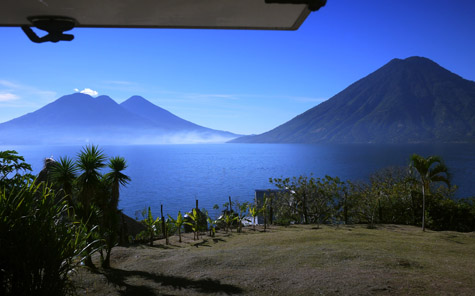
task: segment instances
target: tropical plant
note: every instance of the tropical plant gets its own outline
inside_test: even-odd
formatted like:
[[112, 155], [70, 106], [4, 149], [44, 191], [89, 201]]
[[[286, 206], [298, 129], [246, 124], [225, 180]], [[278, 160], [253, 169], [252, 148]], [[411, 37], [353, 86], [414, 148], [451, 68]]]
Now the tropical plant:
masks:
[[256, 223], [256, 219], [260, 211], [255, 203], [254, 205], [248, 204], [248, 210], [250, 214], [253, 219], [253, 230], [255, 230]]
[[181, 229], [184, 223], [184, 219], [183, 216], [180, 211], [179, 211], [176, 219], [172, 218], [169, 214], [168, 216], [170, 220], [175, 226], [178, 232], [179, 236], [179, 242], [182, 242]]
[[235, 220], [237, 223], [237, 232], [241, 234], [242, 230], [243, 223], [246, 219], [246, 217], [248, 213], [248, 207], [249, 203], [247, 202], [242, 203], [236, 202], [235, 204], [239, 211], [239, 213], [235, 216]]
[[0, 190], [9, 190], [13, 187], [17, 185], [22, 186], [26, 182], [33, 180], [33, 176], [30, 174], [31, 170], [31, 165], [25, 162], [25, 160], [23, 156], [18, 155], [18, 152], [11, 150], [4, 151], [0, 151]]
[[187, 213], [187, 215], [191, 220], [191, 222], [184, 222], [184, 224], [191, 226], [192, 230], [194, 234], [194, 240], [198, 240], [199, 239], [199, 235], [200, 225], [199, 226], [200, 219], [200, 215], [196, 209], [194, 207], [192, 211], [193, 212]]
[[110, 182], [111, 186], [111, 190], [112, 198], [111, 202], [110, 207], [117, 210], [119, 200], [120, 192], [120, 186], [125, 186], [131, 181], [130, 177], [124, 174], [123, 172], [127, 167], [126, 160], [122, 157], [114, 157], [109, 160], [108, 166], [112, 171], [105, 175], [106, 179]]
[[60, 157], [58, 161], [52, 166], [51, 171], [51, 176], [52, 182], [58, 186], [65, 194], [67, 199], [72, 203], [73, 194], [73, 190], [74, 182], [77, 176], [78, 168], [72, 158], [64, 157]]
[[227, 234], [228, 232], [228, 230], [232, 232], [232, 225], [236, 220], [236, 216], [232, 213], [226, 212], [224, 215], [225, 230]]
[[55, 192], [48, 186], [30, 184], [16, 188], [7, 194], [4, 190], [0, 190], [0, 295], [63, 295], [72, 292], [72, 284], [69, 279], [69, 273], [76, 269], [83, 260], [86, 250], [94, 251], [95, 240], [88, 244], [91, 234], [82, 222], [75, 222], [68, 215], [68, 203], [63, 199], [57, 197]]
[[214, 237], [216, 233], [216, 227], [218, 223], [218, 220], [213, 220], [209, 215], [207, 211], [205, 211], [205, 214], [209, 228], [210, 234], [208, 234], [212, 237]]
[[264, 201], [260, 210], [263, 214], [264, 218], [264, 233], [267, 229], [267, 220], [268, 212], [267, 214], [268, 209], [268, 205], [269, 205], [270, 198], [266, 196], [266, 194], [265, 193], [263, 197]]
[[77, 166], [81, 173], [77, 180], [77, 182], [79, 189], [79, 196], [80, 202], [84, 204], [85, 208], [88, 208], [93, 201], [94, 201], [96, 192], [100, 184], [101, 175], [99, 170], [106, 166], [105, 161], [106, 161], [106, 157], [102, 150], [96, 146], [92, 145], [84, 147], [78, 155]]
[[143, 222], [146, 227], [146, 231], [148, 234], [148, 239], [151, 247], [152, 245], [153, 247], [153, 242], [156, 233], [160, 224], [160, 217], [154, 218], [153, 217], [150, 206], [149, 208], [148, 206], [148, 210], [147, 214], [143, 214], [144, 218]]
[[442, 182], [446, 184], [450, 187], [450, 177], [447, 166], [443, 162], [442, 158], [438, 156], [430, 156], [426, 158], [416, 154], [411, 155], [410, 170], [414, 178], [414, 181], [418, 183], [422, 191], [422, 230], [425, 231], [426, 205], [426, 195], [430, 195], [430, 188], [432, 183], [437, 182]]

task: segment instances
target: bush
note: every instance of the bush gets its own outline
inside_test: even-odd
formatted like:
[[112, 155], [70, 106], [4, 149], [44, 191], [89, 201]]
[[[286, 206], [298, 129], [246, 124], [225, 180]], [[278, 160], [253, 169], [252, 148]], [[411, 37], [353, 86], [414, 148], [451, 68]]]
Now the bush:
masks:
[[85, 248], [88, 234], [85, 227], [80, 223], [71, 222], [68, 216], [68, 204], [63, 200], [57, 200], [53, 191], [49, 187], [42, 185], [25, 184], [10, 191], [0, 190], [0, 295], [63, 295], [72, 292], [72, 287], [67, 275], [78, 266], [82, 258], [81, 254]]

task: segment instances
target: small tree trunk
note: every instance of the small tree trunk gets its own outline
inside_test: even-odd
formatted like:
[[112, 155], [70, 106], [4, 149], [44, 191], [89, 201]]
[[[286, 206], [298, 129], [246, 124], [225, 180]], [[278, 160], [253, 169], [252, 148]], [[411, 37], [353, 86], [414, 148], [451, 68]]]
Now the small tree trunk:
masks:
[[423, 201], [423, 205], [422, 212], [423, 210], [422, 221], [422, 231], [425, 231], [425, 187], [423, 183], [422, 188]]
[[305, 224], [308, 224], [308, 220], [307, 205], [307, 198], [306, 193], [304, 193], [302, 207], [303, 207], [304, 221]]
[[102, 267], [107, 269], [110, 268], [110, 257], [112, 248], [111, 247], [107, 247], [106, 252], [106, 256], [102, 264]]
[[[269, 215], [270, 220], [269, 224], [272, 225], [273, 223], [273, 198], [270, 198], [270, 202]], [[272, 196], [275, 197], [275, 196], [276, 195]]]
[[381, 204], [380, 197], [378, 200], [378, 209], [379, 219], [379, 223], [384, 223], [383, 218], [383, 214]]
[[266, 232], [267, 220], [267, 207], [265, 207], [264, 210], [264, 232]]
[[347, 199], [347, 194], [345, 191], [343, 210], [345, 225], [348, 225], [348, 216]]

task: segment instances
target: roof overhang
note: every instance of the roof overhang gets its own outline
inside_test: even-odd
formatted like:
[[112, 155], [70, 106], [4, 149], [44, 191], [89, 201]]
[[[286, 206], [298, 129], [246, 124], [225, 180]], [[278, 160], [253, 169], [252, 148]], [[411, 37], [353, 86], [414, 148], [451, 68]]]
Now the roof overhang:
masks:
[[[32, 26], [28, 19], [35, 16], [59, 16], [71, 18], [76, 21], [75, 27], [148, 28], [198, 28], [221, 29], [293, 30], [297, 30], [309, 14], [312, 6], [303, 3], [309, 2], [319, 2], [318, 7], [325, 5], [325, 0], [294, 1], [290, 0], [1, 0], [0, 5], [0, 26]], [[284, 2], [294, 2], [289, 4]]]

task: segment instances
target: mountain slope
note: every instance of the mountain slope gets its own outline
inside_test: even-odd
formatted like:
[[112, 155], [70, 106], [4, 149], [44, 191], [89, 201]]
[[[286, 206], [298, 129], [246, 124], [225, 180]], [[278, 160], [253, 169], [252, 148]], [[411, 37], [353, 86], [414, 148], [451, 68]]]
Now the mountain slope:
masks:
[[237, 138], [231, 142], [255, 143], [264, 142], [297, 143], [405, 143], [428, 142], [475, 142], [475, 82], [466, 80], [441, 67], [431, 60], [420, 57], [412, 57], [403, 60], [395, 59], [366, 77], [354, 83], [333, 97], [276, 128], [260, 135]]
[[2, 124], [2, 126], [29, 127], [33, 126], [52, 127], [72, 127], [91, 126], [95, 127], [112, 126], [116, 127], [121, 126], [132, 127], [136, 126], [153, 125], [151, 121], [131, 113], [123, 108], [108, 96], [101, 96], [94, 98], [88, 95], [80, 93], [66, 95], [61, 97], [55, 101], [41, 108], [36, 111], [14, 119]]
[[176, 143], [224, 142], [239, 136], [231, 133], [204, 128], [180, 118], [140, 97], [135, 96], [120, 105], [107, 96], [101, 96], [94, 98], [86, 94], [77, 93], [64, 96], [53, 102], [33, 112], [0, 124], [0, 144], [82, 144], [91, 142], [99, 144], [151, 144]]
[[153, 104], [140, 96], [133, 96], [120, 104], [121, 107], [134, 114], [139, 115], [151, 121], [162, 129], [169, 131], [184, 131], [204, 133], [212, 133], [234, 138], [238, 135], [228, 132], [215, 130], [200, 126], [189, 121], [183, 119], [160, 107]]

